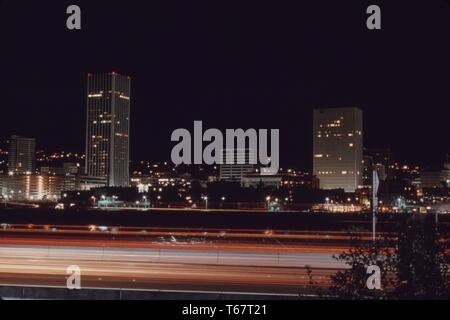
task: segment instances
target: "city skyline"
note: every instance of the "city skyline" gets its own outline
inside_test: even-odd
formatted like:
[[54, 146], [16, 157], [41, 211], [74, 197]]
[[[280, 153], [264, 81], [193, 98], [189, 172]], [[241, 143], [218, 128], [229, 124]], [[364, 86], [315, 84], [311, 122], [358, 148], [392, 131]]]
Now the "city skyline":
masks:
[[[424, 168], [435, 168], [441, 166], [444, 162], [449, 153], [435, 154], [434, 161], [424, 162], [408, 159], [403, 159], [398, 156], [397, 150], [393, 150], [388, 147], [382, 145], [377, 148], [373, 148], [366, 146], [366, 137], [362, 146], [365, 154], [366, 150], [370, 153], [374, 150], [388, 150], [393, 155], [395, 160], [399, 163], [409, 164], [414, 166], [419, 165]], [[87, 125], [83, 138], [84, 146], [76, 148], [78, 150], [67, 150], [65, 144], [52, 150], [40, 145], [40, 137], [34, 134], [32, 139], [37, 140], [33, 143], [38, 146], [37, 151], [54, 152], [65, 151], [87, 155], [89, 139], [90, 135], [88, 130], [89, 128]], [[314, 162], [316, 161], [314, 149], [314, 143], [313, 143], [309, 154], [306, 155], [311, 159], [310, 163], [304, 163], [289, 161], [285, 161], [285, 159], [281, 159], [281, 165], [291, 167], [300, 170], [309, 171], [313, 173], [318, 170], [314, 170]], [[83, 122], [86, 123], [92, 122], [93, 119], [88, 119], [89, 114], [88, 109], [91, 101], [98, 100], [97, 96], [91, 96], [90, 91], [93, 91], [89, 87], [89, 80], [94, 73], [88, 72], [85, 79], [88, 79], [86, 87], [88, 94], [87, 100], [89, 104], [84, 107], [85, 118]], [[310, 124], [308, 126], [312, 130], [308, 135], [311, 139], [311, 141], [315, 141], [317, 137], [314, 121], [314, 114], [319, 110], [336, 110], [336, 107], [323, 107], [311, 110], [312, 112]], [[146, 159], [129, 159], [129, 162], [151, 161], [156, 162], [163, 161], [169, 161], [169, 154], [166, 157]], [[13, 134], [9, 133], [7, 138], [0, 142], [4, 143], [4, 149], [7, 150], [7, 141], [15, 136], [21, 137], [17, 129]], [[100, 73], [98, 75], [112, 75], [121, 76], [115, 71]], [[89, 166], [85, 166], [86, 170], [85, 175], [93, 177], [97, 176], [88, 170]], [[128, 84], [127, 92], [124, 99], [128, 99], [128, 106], [130, 99], [130, 88]], [[126, 81], [130, 82], [132, 77], [130, 76], [122, 76]], [[133, 151], [134, 154], [138, 154], [140, 150], [127, 150], [128, 152]], [[88, 156], [82, 161], [88, 164]], [[173, 142], [168, 142], [168, 146], [172, 146]], [[364, 118], [364, 113], [363, 111], [360, 118]], [[130, 114], [133, 110], [128, 107]], [[346, 108], [345, 105], [337, 108]], [[128, 141], [125, 146], [129, 148]], [[91, 131], [93, 130], [94, 126], [91, 126]], [[125, 171], [130, 173], [130, 169]], [[127, 114], [125, 118], [130, 117]], [[282, 154], [284, 150], [280, 150]], [[125, 135], [128, 136], [129, 132]], [[31, 131], [23, 130], [29, 132]]]
[[450, 0], [367, 0], [307, 0], [287, 2], [211, 1], [45, 1], [0, 0], [1, 73], [0, 180], [0, 300], [153, 300], [167, 318], [276, 317], [291, 306], [303, 311], [301, 301], [330, 300], [450, 300], [450, 291], [450, 88]]
[[[19, 42], [4, 34], [6, 49], [2, 53], [3, 61], [22, 61], [5, 65], [1, 86], [8, 89], [2, 99], [4, 115], [9, 121], [0, 127], [0, 136], [5, 138], [14, 133], [38, 137], [39, 149], [84, 151], [84, 129], [78, 125], [84, 118], [85, 77], [88, 72], [118, 72], [132, 76], [134, 85], [132, 89], [133, 102], [131, 136], [141, 136], [146, 138], [133, 141], [131, 159], [168, 160], [170, 153], [170, 134], [175, 128], [187, 127], [195, 120], [203, 120], [206, 126], [220, 128], [280, 127], [281, 161], [285, 165], [311, 169], [311, 120], [313, 108], [353, 106], [363, 109], [366, 128], [365, 146], [371, 148], [388, 147], [404, 159], [422, 164], [440, 164], [450, 147], [441, 137], [446, 133], [450, 97], [447, 90], [450, 47], [447, 40], [450, 28], [435, 28], [450, 24], [446, 16], [450, 8], [444, 1], [433, 1], [427, 8], [408, 3], [408, 15], [402, 15], [403, 4], [383, 2], [383, 29], [371, 34], [365, 26], [365, 1], [344, 5], [314, 6], [311, 2], [278, 10], [262, 5], [258, 9], [260, 17], [252, 15], [252, 5], [244, 6], [239, 12], [232, 11], [232, 5], [221, 4], [206, 15], [189, 4], [169, 15], [170, 8], [163, 5], [134, 4], [122, 12], [120, 6], [112, 4], [106, 8], [90, 2], [79, 2], [84, 10], [84, 29], [77, 33], [69, 33], [56, 14], [65, 5], [41, 6], [31, 3], [20, 24], [2, 12], [18, 12], [19, 8], [10, 0], [1, 5], [8, 9], [1, 12], [1, 24], [13, 29], [20, 38], [31, 37], [29, 42]], [[152, 22], [148, 27], [138, 22], [149, 14]], [[123, 17], [126, 28], [108, 22]], [[33, 23], [39, 23], [45, 32], [34, 34]], [[48, 14], [48, 20], [37, 20], [44, 9]], [[98, 33], [107, 38], [99, 42]], [[416, 45], [422, 39], [426, 45]], [[106, 25], [112, 32], [105, 33]], [[251, 16], [253, 24], [246, 22]]]

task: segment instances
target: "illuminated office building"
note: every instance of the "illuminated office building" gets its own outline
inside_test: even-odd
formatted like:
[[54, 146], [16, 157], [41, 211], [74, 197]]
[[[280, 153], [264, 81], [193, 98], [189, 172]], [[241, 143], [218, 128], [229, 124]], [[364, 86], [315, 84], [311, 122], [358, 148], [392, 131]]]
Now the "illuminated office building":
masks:
[[110, 186], [120, 186], [124, 187], [129, 186], [129, 144], [130, 122], [130, 78], [113, 72], [104, 74], [88, 74], [87, 97], [87, 116], [86, 139], [86, 157], [85, 172], [88, 178], [98, 181], [103, 180], [105, 185]]
[[320, 188], [325, 189], [343, 189], [347, 192], [353, 192], [362, 185], [363, 163], [363, 128], [362, 111], [357, 108], [334, 108], [332, 109], [318, 109], [314, 110], [313, 128], [313, 167], [314, 175], [320, 180]]

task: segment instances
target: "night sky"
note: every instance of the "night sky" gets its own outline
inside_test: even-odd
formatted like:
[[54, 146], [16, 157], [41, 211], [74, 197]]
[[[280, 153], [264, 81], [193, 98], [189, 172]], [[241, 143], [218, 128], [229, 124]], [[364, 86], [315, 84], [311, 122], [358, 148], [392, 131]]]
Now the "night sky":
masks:
[[[0, 0], [0, 139], [4, 140], [13, 133], [38, 138], [38, 149], [84, 152], [86, 93], [86, 73], [116, 71], [132, 77], [131, 160], [169, 160], [171, 147], [170, 136], [174, 129], [182, 127], [192, 130], [193, 120], [203, 120], [205, 128], [279, 128], [281, 139], [281, 164], [309, 169], [312, 161], [312, 108], [356, 106], [364, 111], [365, 147], [389, 147], [400, 159], [425, 164], [441, 163], [450, 148], [450, 3], [444, 0], [396, 1], [364, 0], [268, 2], [254, 1], [118, 1], [36, 1]], [[66, 7], [75, 3], [82, 8], [82, 31], [66, 30]], [[382, 10], [382, 30], [370, 31], [366, 28], [366, 9], [369, 4], [378, 4]]]

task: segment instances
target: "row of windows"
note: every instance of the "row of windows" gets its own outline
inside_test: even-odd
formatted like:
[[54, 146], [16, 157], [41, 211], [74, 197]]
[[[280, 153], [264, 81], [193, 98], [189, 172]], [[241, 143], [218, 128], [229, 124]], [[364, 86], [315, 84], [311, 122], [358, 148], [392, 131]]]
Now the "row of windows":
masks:
[[[333, 171], [332, 171], [318, 171], [318, 174], [321, 175], [335, 175], [340, 173]], [[341, 171], [340, 174], [345, 175], [354, 175], [355, 173], [355, 171]], [[356, 173], [356, 175], [360, 175], [361, 174], [358, 170]]]
[[[336, 133], [326, 132], [322, 133], [321, 131], [318, 131], [317, 136], [317, 138], [321, 138], [323, 137], [327, 138], [332, 137], [340, 138], [347, 137], [354, 137], [355, 134], [353, 133], [341, 134], [343, 133]], [[362, 132], [360, 131], [356, 131], [356, 135], [362, 136]]]

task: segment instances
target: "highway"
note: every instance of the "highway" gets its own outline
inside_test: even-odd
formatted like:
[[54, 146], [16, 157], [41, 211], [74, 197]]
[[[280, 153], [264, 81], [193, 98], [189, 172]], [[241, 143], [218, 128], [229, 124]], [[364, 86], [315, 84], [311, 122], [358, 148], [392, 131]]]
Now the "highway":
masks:
[[308, 285], [310, 280], [304, 267], [308, 265], [314, 270], [314, 280], [318, 286], [328, 285], [328, 276], [344, 266], [333, 260], [330, 254], [316, 253], [255, 253], [232, 251], [211, 251], [162, 249], [158, 250], [146, 249], [123, 249], [23, 246], [0, 246], [0, 284], [45, 285], [64, 286], [67, 278], [66, 270], [69, 265], [78, 265], [82, 270], [82, 285], [92, 288], [109, 288], [179, 290], [201, 290], [247, 292], [261, 292], [281, 294], [295, 293], [303, 286]]
[[[71, 223], [62, 223], [58, 215], [29, 215], [28, 221], [40, 221], [45, 223], [21, 224], [12, 214], [2, 219], [0, 226], [0, 285], [66, 287], [67, 271], [68, 266], [76, 265], [81, 268], [81, 287], [92, 289], [167, 290], [197, 292], [222, 292], [294, 295], [330, 286], [330, 276], [347, 267], [332, 257], [348, 249], [350, 237], [358, 236], [364, 241], [371, 241], [371, 233], [363, 230], [348, 232], [352, 225], [358, 225], [362, 221], [348, 217], [345, 223], [330, 226], [316, 227], [308, 220], [298, 220], [293, 228], [277, 228], [251, 227], [211, 226], [193, 227], [195, 221], [188, 227], [152, 224], [151, 216], [144, 216], [142, 221], [139, 216], [118, 215], [106, 217], [116, 222], [109, 225], [102, 225], [103, 216], [94, 216], [91, 220], [98, 224], [83, 224], [83, 217], [68, 216]], [[127, 226], [121, 225], [126, 217], [134, 218]], [[379, 233], [380, 237], [391, 233]], [[181, 216], [176, 219], [188, 219]], [[151, 221], [144, 224], [144, 219]]]

